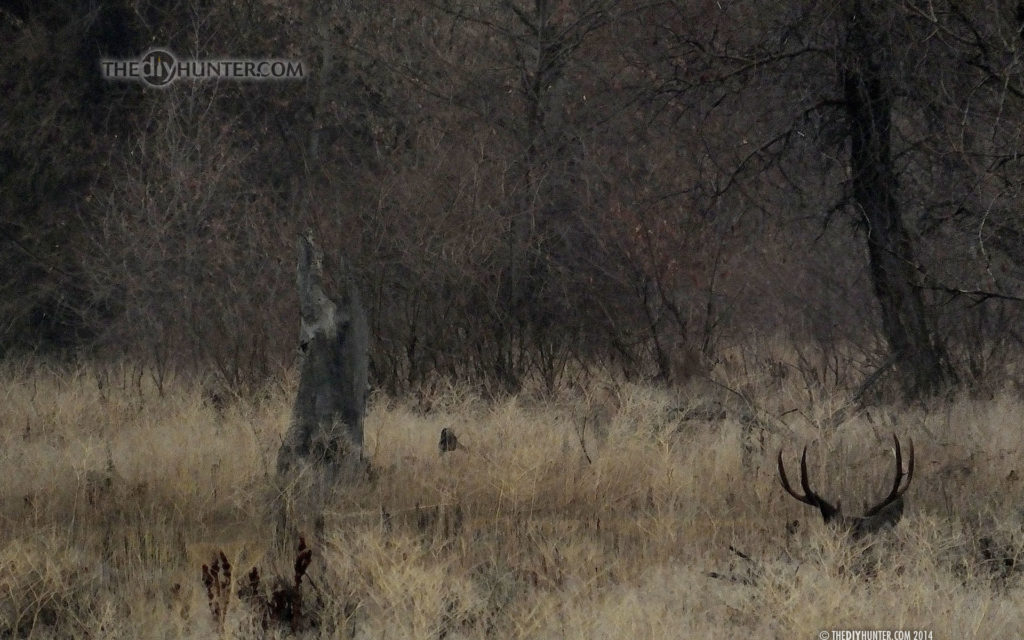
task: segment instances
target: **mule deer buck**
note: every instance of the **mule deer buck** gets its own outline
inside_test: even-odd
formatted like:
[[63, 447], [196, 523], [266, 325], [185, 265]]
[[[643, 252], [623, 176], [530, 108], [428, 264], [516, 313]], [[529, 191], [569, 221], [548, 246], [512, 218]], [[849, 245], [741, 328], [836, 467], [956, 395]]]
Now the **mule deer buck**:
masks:
[[846, 516], [841, 513], [841, 506], [839, 502], [834, 505], [824, 499], [812, 490], [809, 483], [806, 461], [807, 447], [804, 447], [800, 465], [802, 495], [793, 490], [785, 472], [781, 449], [778, 456], [778, 470], [783, 488], [793, 497], [801, 502], [819, 509], [825, 523], [834, 522], [841, 528], [850, 532], [853, 538], [876, 532], [883, 528], [896, 525], [902, 516], [904, 505], [903, 496], [912, 481], [914, 466], [914, 456], [913, 441], [909, 440], [909, 458], [907, 470], [903, 469], [900, 441], [894, 433], [896, 475], [890, 492], [882, 501], [868, 509], [862, 516]]

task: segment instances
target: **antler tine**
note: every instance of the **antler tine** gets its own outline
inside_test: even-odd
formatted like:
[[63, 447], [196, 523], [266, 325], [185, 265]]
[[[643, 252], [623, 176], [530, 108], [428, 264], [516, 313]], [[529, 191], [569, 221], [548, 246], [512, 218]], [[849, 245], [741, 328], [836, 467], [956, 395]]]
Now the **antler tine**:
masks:
[[[914, 467], [914, 447], [912, 438], [908, 438], [909, 448], [909, 458], [907, 467], [907, 471], [905, 475], [906, 479], [906, 483], [901, 490], [899, 490], [898, 495], [902, 495], [908, 489], [913, 477]], [[899, 470], [902, 472], [902, 465]], [[901, 476], [905, 474], [900, 473]]]
[[[786, 474], [783, 461], [783, 451], [781, 449], [778, 455], [778, 468], [782, 485], [786, 492], [799, 501], [812, 506], [818, 506], [808, 495], [800, 495], [791, 487]], [[802, 470], [802, 482], [805, 487], [805, 492], [807, 491], [806, 484], [803, 479], [804, 472]], [[806, 447], [805, 447], [802, 460], [802, 462], [806, 455]], [[804, 469], [803, 462], [800, 468]]]
[[830, 521], [839, 514], [840, 509], [838, 503], [834, 505], [817, 494], [810, 487], [806, 462], [806, 445], [801, 458], [801, 481], [802, 487], [808, 499], [808, 503], [818, 508], [826, 522]]
[[820, 497], [816, 495], [810, 487], [807, 469], [806, 459], [807, 448], [805, 444], [801, 458], [801, 485], [807, 497], [815, 501], [812, 503], [816, 505], [820, 501]]
[[894, 448], [896, 471], [894, 482], [892, 488], [887, 496], [882, 502], [883, 505], [896, 498], [903, 478], [903, 471], [901, 450], [901, 446], [898, 438], [894, 432], [893, 436], [894, 440]]
[[803, 495], [797, 493], [791, 486], [785, 471], [781, 449], [778, 456], [778, 465], [780, 477], [783, 487], [791, 496], [801, 502], [817, 508], [821, 511], [824, 518], [828, 521], [838, 513], [838, 509], [813, 491], [810, 487], [806, 461], [807, 447], [805, 446], [801, 455], [800, 472], [800, 478]]
[[[909, 453], [910, 453], [907, 471], [904, 473], [902, 459], [900, 442], [895, 432], [893, 435], [895, 446], [894, 450], [895, 454], [896, 474], [892, 490], [884, 502], [888, 502], [897, 498], [905, 492], [908, 488], [913, 475], [914, 461], [913, 441], [909, 438]], [[904, 477], [908, 478], [906, 484], [900, 489]]]

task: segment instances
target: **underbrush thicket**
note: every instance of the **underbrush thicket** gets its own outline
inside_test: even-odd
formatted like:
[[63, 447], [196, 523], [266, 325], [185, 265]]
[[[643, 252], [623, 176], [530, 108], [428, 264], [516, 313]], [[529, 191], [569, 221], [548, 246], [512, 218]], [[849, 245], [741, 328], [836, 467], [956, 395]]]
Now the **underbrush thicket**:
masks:
[[[1021, 421], [1024, 402], [1009, 394], [981, 400], [964, 398], [930, 407], [877, 408], [857, 415], [831, 430], [819, 427], [836, 408], [781, 387], [745, 392], [758, 406], [739, 405], [735, 394], [602, 383], [542, 399], [530, 394], [487, 402], [453, 387], [413, 400], [377, 397], [371, 402], [365, 439], [375, 478], [360, 488], [340, 489], [325, 506], [322, 521], [298, 522], [311, 556], [295, 540], [277, 540], [272, 517], [274, 457], [289, 418], [291, 391], [287, 383], [250, 401], [225, 401], [185, 382], [165, 384], [162, 394], [144, 384], [102, 384], [92, 368], [63, 373], [7, 368], [0, 385], [0, 637], [183, 638], [209, 637], [518, 638], [814, 637], [825, 629], [928, 629], [938, 638], [1014, 637], [1024, 626], [1024, 583], [1020, 572], [1024, 515]], [[915, 441], [917, 468], [899, 527], [853, 543], [823, 525], [817, 513], [785, 495], [776, 478], [775, 456], [782, 446], [793, 465], [805, 442], [814, 487], [854, 512], [884, 494], [892, 480], [891, 432]], [[441, 428], [454, 429], [463, 448], [440, 456], [437, 441]]]

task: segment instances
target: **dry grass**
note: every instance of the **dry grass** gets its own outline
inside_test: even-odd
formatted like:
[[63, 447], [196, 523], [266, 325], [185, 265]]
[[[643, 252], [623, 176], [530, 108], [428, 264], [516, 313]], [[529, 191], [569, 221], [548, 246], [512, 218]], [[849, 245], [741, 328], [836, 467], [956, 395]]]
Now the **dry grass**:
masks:
[[[322, 530], [301, 522], [314, 553], [304, 590], [300, 636], [369, 638], [524, 638], [815, 637], [821, 629], [930, 629], [937, 638], [1012, 638], [1024, 628], [1024, 592], [1017, 562], [1022, 545], [1021, 400], [962, 400], [930, 410], [908, 409], [858, 417], [826, 437], [812, 425], [832, 407], [803, 405], [784, 389], [763, 394], [763, 407], [788, 417], [768, 428], [743, 426], [740, 410], [701, 411], [703, 398], [642, 387], [606, 385], [543, 402], [524, 397], [491, 404], [455, 390], [438, 392], [428, 403], [376, 398], [367, 425], [367, 449], [378, 475], [371, 485], [338, 493], [326, 506]], [[151, 388], [106, 384], [102, 393], [92, 370], [60, 374], [7, 368], [1, 375], [0, 452], [0, 637], [148, 638], [285, 637], [291, 628], [272, 624], [264, 632], [258, 612], [237, 595], [251, 566], [260, 567], [267, 590], [274, 575], [290, 580], [297, 540], [275, 543], [271, 513], [273, 457], [288, 419], [290, 390], [271, 391], [261, 403], [210, 407], [199, 388], [172, 382], [161, 397]], [[803, 441], [811, 442], [810, 463], [818, 488], [856, 509], [883, 492], [892, 475], [889, 433], [894, 430], [915, 440], [918, 466], [903, 522], [894, 530], [853, 545], [821, 524], [818, 515], [784, 495], [775, 476], [774, 455], [784, 445], [793, 464]], [[221, 628], [212, 617], [200, 569], [222, 550], [234, 568]], [[454, 428], [466, 449], [439, 456], [436, 441], [442, 427]], [[587, 461], [577, 434], [585, 420]]]

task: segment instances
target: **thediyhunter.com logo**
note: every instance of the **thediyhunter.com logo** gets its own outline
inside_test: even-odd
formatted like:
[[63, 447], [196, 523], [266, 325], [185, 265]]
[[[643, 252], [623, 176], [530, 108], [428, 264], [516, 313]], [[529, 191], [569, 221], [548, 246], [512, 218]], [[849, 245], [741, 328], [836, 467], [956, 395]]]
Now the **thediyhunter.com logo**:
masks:
[[137, 59], [102, 59], [100, 65], [103, 77], [112, 80], [127, 80], [140, 81], [151, 87], [165, 87], [177, 80], [285, 80], [302, 79], [304, 75], [303, 63], [297, 61], [278, 59], [179, 59], [167, 49], [151, 49]]

